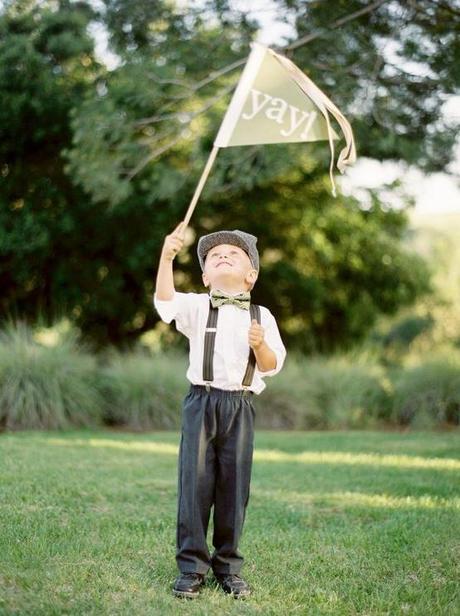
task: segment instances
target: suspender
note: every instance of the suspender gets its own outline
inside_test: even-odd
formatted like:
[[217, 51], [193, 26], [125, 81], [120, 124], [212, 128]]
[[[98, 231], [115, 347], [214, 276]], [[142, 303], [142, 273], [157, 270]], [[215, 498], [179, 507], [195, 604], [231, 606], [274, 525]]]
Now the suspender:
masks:
[[205, 331], [204, 344], [203, 367], [203, 381], [210, 382], [214, 380], [213, 372], [213, 359], [216, 334], [217, 328], [216, 330], [218, 315], [218, 308], [213, 308], [210, 301], [207, 323]]
[[[212, 382], [214, 378], [213, 373], [213, 362], [215, 342], [217, 328], [218, 308], [213, 308], [210, 301], [207, 323], [205, 331], [204, 342], [203, 367], [203, 380], [208, 383]], [[251, 385], [255, 371], [256, 361], [254, 353], [252, 349], [249, 350], [248, 362], [245, 374], [242, 383], [243, 387], [247, 388]], [[256, 319], [259, 324], [261, 320], [260, 315], [260, 307], [254, 304], [250, 304], [250, 314], [251, 320]]]
[[[253, 377], [255, 370], [256, 361], [255, 356], [253, 349], [250, 348], [249, 352], [247, 368], [243, 379], [242, 384], [244, 387], [248, 387], [252, 384]], [[250, 304], [250, 311], [251, 323], [252, 319], [256, 319], [260, 325], [260, 309], [258, 305]]]

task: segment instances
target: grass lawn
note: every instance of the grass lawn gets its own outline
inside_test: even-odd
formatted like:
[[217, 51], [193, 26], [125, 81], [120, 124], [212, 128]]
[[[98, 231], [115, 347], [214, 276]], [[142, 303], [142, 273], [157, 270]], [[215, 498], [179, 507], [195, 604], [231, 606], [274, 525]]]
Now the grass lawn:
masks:
[[383, 433], [379, 432], [258, 432], [251, 494], [241, 549], [246, 559], [243, 574], [253, 588], [252, 598], [238, 602], [215, 588], [210, 579], [201, 597], [193, 601], [175, 600], [170, 589], [176, 575], [174, 555], [178, 434], [170, 432], [138, 434], [101, 431], [3, 433], [0, 437], [0, 614], [52, 615], [241, 614], [421, 615], [460, 615], [459, 585], [460, 539], [460, 432]]

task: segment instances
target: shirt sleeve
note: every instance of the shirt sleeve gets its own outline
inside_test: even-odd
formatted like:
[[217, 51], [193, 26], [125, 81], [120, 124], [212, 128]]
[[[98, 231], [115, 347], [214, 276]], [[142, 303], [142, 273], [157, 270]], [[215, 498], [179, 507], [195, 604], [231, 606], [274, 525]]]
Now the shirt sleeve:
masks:
[[263, 378], [276, 375], [282, 368], [286, 357], [286, 349], [282, 341], [276, 321], [274, 317], [268, 309], [265, 309], [265, 318], [261, 318], [265, 333], [264, 337], [267, 344], [273, 351], [275, 353], [277, 362], [276, 366], [273, 370], [262, 372], [258, 369], [256, 363], [256, 370], [260, 377]]
[[194, 324], [196, 320], [198, 311], [197, 293], [187, 293], [175, 292], [172, 299], [166, 301], [162, 300], [158, 300], [155, 292], [153, 302], [155, 307], [162, 321], [169, 324], [173, 320], [175, 320], [177, 330], [189, 338], [194, 328]]

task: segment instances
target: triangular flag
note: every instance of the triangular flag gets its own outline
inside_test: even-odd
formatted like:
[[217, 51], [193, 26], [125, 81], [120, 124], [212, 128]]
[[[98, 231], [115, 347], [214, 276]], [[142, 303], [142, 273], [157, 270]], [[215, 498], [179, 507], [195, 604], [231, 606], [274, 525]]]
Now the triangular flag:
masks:
[[322, 140], [328, 140], [331, 148], [331, 159], [330, 174], [335, 196], [335, 187], [332, 172], [334, 161], [334, 149], [333, 140], [339, 138], [330, 125], [329, 112], [338, 121], [347, 143], [340, 153], [337, 165], [342, 174], [346, 165], [355, 162], [356, 156], [353, 134], [349, 123], [334, 104], [298, 67], [285, 57], [257, 43], [252, 43], [252, 50], [213, 145], [219, 148], [224, 147], [257, 144], [299, 142]]
[[343, 173], [346, 165], [356, 162], [356, 153], [354, 139], [350, 124], [333, 102], [293, 63], [287, 58], [257, 43], [251, 43], [252, 50], [221, 125], [210, 154], [183, 221], [187, 227], [218, 152], [219, 148], [257, 144], [300, 142], [328, 140], [331, 153], [331, 160], [329, 172], [333, 195], [336, 196], [333, 173], [334, 159], [334, 140], [339, 138], [331, 126], [329, 113], [333, 116], [341, 128], [345, 141], [345, 147], [340, 151], [337, 163], [338, 170]]

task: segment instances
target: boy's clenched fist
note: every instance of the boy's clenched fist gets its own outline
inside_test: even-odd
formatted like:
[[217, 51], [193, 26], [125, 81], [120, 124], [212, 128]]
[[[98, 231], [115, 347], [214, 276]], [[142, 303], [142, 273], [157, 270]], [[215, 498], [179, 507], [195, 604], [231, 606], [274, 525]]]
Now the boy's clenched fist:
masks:
[[164, 242], [162, 250], [162, 258], [163, 258], [169, 261], [173, 261], [178, 252], [182, 249], [184, 242], [184, 238], [186, 226], [183, 220], [174, 230], [172, 233], [166, 236]]
[[248, 334], [248, 340], [249, 344], [252, 349], [258, 349], [264, 341], [264, 335], [265, 331], [263, 327], [254, 319], [253, 319], [250, 326]]

